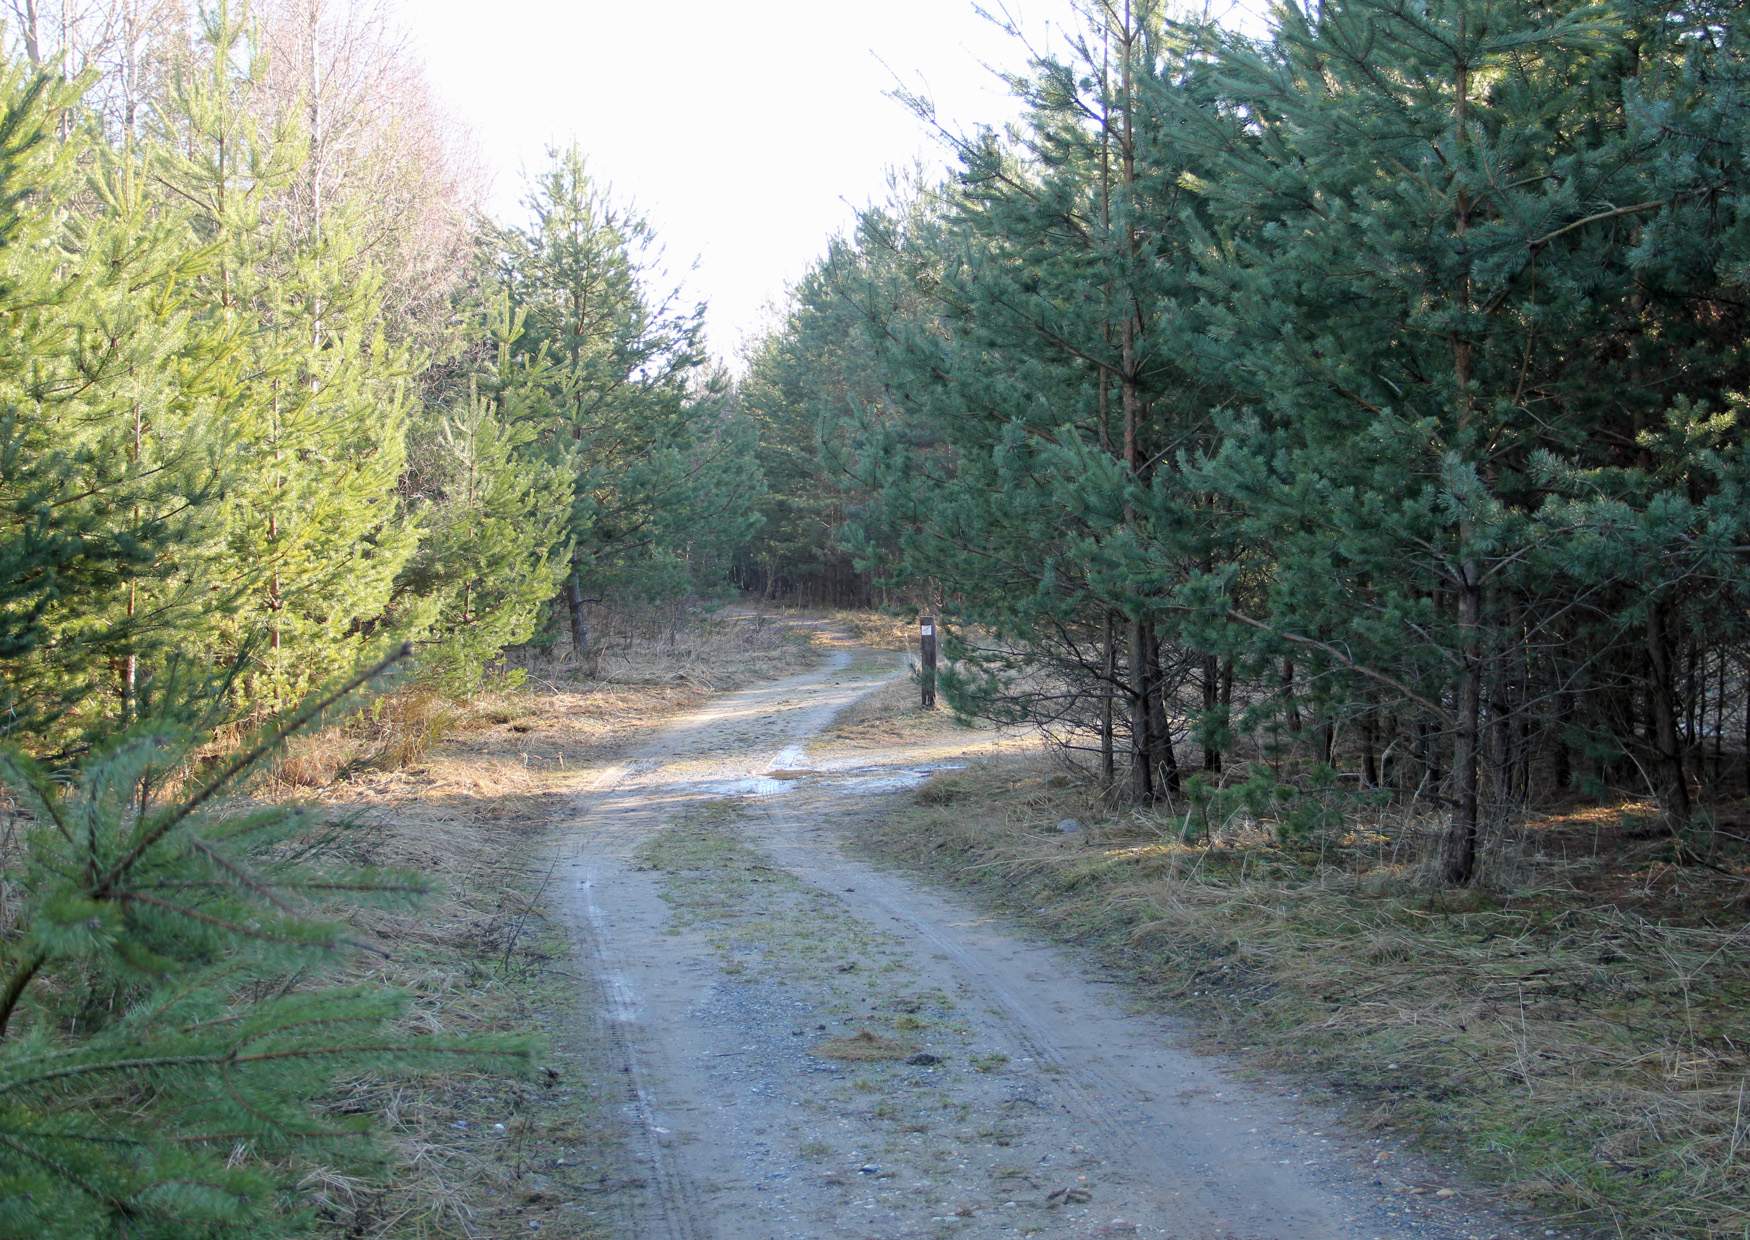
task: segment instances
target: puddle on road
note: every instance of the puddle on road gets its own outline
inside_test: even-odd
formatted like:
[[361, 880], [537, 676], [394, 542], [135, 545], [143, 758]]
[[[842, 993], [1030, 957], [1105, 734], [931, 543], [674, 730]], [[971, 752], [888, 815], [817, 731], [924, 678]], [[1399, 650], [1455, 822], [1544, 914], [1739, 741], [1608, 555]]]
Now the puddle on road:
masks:
[[852, 794], [881, 791], [900, 790], [917, 786], [934, 774], [944, 771], [963, 769], [964, 764], [946, 763], [921, 767], [900, 769], [881, 768], [844, 772], [830, 790], [839, 794]]
[[766, 777], [754, 777], [742, 779], [701, 784], [701, 790], [712, 795], [730, 797], [740, 796], [761, 798], [778, 795], [788, 790], [795, 781]]
[[902, 790], [917, 786], [937, 772], [964, 769], [964, 763], [941, 763], [908, 768], [868, 767], [823, 770], [797, 767], [791, 763], [799, 754], [786, 750], [770, 769], [783, 772], [779, 775], [766, 775], [701, 784], [700, 790], [714, 796], [765, 798], [781, 795], [791, 790], [803, 779], [824, 780], [824, 790], [834, 795], [846, 796]]

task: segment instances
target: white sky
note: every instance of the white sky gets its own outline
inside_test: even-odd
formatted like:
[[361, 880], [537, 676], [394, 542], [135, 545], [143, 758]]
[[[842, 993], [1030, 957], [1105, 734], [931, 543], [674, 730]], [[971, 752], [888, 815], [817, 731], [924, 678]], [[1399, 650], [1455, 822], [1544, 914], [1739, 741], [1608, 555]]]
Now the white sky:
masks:
[[[596, 175], [649, 217], [692, 298], [708, 300], [710, 345], [732, 361], [785, 292], [860, 206], [883, 195], [887, 170], [925, 156], [933, 168], [947, 159], [908, 110], [887, 95], [896, 77], [934, 97], [942, 119], [962, 127], [1009, 120], [1014, 109], [986, 64], [1019, 67], [1025, 55], [1015, 41], [975, 12], [970, 0], [500, 0], [402, 0], [401, 13], [446, 104], [473, 132], [495, 176], [492, 203], [499, 217], [521, 219], [522, 172], [541, 166], [547, 146], [578, 141]], [[1007, 0], [1007, 8], [1038, 42], [1049, 44], [1049, 23], [1066, 18], [1069, 0]]]

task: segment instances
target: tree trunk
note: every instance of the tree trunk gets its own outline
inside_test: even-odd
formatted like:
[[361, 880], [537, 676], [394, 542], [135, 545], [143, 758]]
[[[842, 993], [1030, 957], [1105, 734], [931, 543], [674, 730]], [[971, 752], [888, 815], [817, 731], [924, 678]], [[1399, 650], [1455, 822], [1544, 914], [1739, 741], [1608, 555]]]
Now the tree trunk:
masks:
[[[1139, 804], [1153, 801], [1150, 684], [1148, 673], [1149, 632], [1139, 617], [1130, 624], [1130, 677], [1132, 720], [1132, 796]], [[1139, 367], [1136, 342], [1138, 323], [1133, 303], [1127, 296], [1120, 334], [1120, 402], [1123, 421], [1122, 453], [1127, 472], [1139, 480], [1144, 472], [1145, 455], [1141, 443], [1143, 408], [1138, 379]], [[1122, 31], [1121, 82], [1122, 116], [1118, 140], [1121, 183], [1127, 188], [1135, 184], [1135, 159], [1133, 103], [1133, 31], [1130, 24], [1129, 0], [1126, 0]], [[1133, 261], [1141, 254], [1141, 241], [1134, 220], [1125, 223], [1124, 252]], [[1124, 526], [1133, 529], [1138, 521], [1132, 503], [1125, 503]]]
[[1567, 721], [1574, 716], [1573, 695], [1564, 691], [1555, 696], [1557, 716], [1553, 723], [1554, 742], [1552, 756], [1552, 776], [1557, 792], [1565, 792], [1573, 786], [1573, 770], [1572, 755], [1564, 729]]
[[1149, 687], [1146, 666], [1145, 626], [1139, 621], [1133, 621], [1130, 627], [1129, 667], [1131, 720], [1131, 798], [1138, 804], [1150, 803], [1154, 798], [1151, 767]]
[[[1442, 849], [1440, 865], [1442, 879], [1450, 885], [1468, 884], [1475, 878], [1479, 831], [1479, 771], [1483, 660], [1480, 633], [1482, 590], [1480, 569], [1473, 559], [1474, 530], [1467, 515], [1460, 519], [1458, 530], [1459, 585], [1458, 618], [1461, 652], [1461, 670], [1455, 693], [1457, 711], [1453, 769], [1455, 807]], [[1456, 432], [1460, 443], [1474, 430], [1472, 386], [1473, 343], [1459, 330], [1452, 337]], [[1455, 67], [1454, 139], [1461, 167], [1469, 161], [1468, 98], [1470, 83], [1465, 15], [1459, 14], [1457, 46], [1461, 49]], [[1461, 181], [1455, 196], [1454, 233], [1463, 248], [1473, 200]], [[1472, 284], [1467, 270], [1460, 274], [1453, 298], [1467, 314], [1472, 307]]]
[[1645, 637], [1649, 664], [1648, 692], [1656, 767], [1657, 793], [1662, 814], [1669, 825], [1680, 830], [1688, 825], [1691, 812], [1676, 706], [1675, 669], [1663, 602], [1655, 602], [1649, 606]]
[[1112, 613], [1108, 610], [1104, 616], [1100, 738], [1101, 746], [1100, 769], [1103, 789], [1112, 789], [1115, 779], [1114, 724], [1116, 662], [1116, 623]]
[[581, 661], [587, 662], [591, 655], [591, 634], [581, 581], [581, 572], [575, 569], [567, 581], [566, 592], [572, 641], [574, 652]]
[[1149, 747], [1151, 768], [1155, 776], [1155, 793], [1177, 794], [1180, 790], [1179, 771], [1166, 709], [1165, 695], [1166, 685], [1160, 662], [1160, 641], [1150, 625], [1147, 634], [1147, 670], [1150, 719]]
[[1435, 727], [1426, 718], [1418, 721], [1416, 728], [1417, 744], [1417, 755], [1421, 766], [1425, 792], [1438, 803], [1446, 776], [1442, 764], [1441, 739]]
[[1712, 770], [1716, 799], [1720, 794], [1719, 788], [1724, 779], [1724, 761], [1723, 740], [1725, 717], [1727, 658], [1722, 649], [1718, 655], [1716, 688], [1714, 696], [1714, 718], [1712, 744], [1713, 752]]
[[1456, 693], [1457, 717], [1455, 731], [1453, 773], [1455, 807], [1443, 844], [1440, 867], [1442, 880], [1451, 885], [1469, 884], [1475, 877], [1479, 831], [1479, 782], [1481, 726], [1482, 672], [1478, 636], [1481, 608], [1481, 591], [1475, 580], [1474, 566], [1466, 564], [1459, 594], [1459, 620], [1462, 666]]
[[1697, 644], [1691, 641], [1687, 646], [1685, 656], [1686, 663], [1684, 717], [1684, 738], [1686, 747], [1694, 748], [1698, 740], [1702, 721], [1700, 712], [1703, 695], [1699, 678]]
[[25, 0], [22, 31], [27, 58], [33, 67], [40, 67], [42, 63], [42, 55], [40, 37], [40, 21], [35, 0]]
[[[1213, 718], [1220, 701], [1220, 663], [1218, 655], [1211, 654], [1204, 656], [1202, 674], [1202, 697], [1205, 725]], [[1206, 740], [1204, 741], [1203, 768], [1206, 772], [1219, 773], [1222, 768], [1222, 755], [1220, 750]]]

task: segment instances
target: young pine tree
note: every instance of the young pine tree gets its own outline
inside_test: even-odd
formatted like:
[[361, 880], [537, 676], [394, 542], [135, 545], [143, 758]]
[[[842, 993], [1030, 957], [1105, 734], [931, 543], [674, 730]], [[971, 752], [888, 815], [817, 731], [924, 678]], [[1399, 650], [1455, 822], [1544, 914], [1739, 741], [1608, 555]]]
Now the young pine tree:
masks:
[[222, 3], [205, 18], [204, 57], [184, 69], [159, 119], [166, 160], [159, 180], [170, 198], [187, 206], [217, 259], [197, 290], [202, 313], [233, 331], [243, 340], [241, 381], [226, 404], [237, 483], [228, 493], [224, 529], [211, 562], [222, 591], [238, 593], [241, 603], [215, 616], [204, 641], [217, 657], [250, 648], [253, 661], [239, 687], [245, 706], [269, 714], [296, 702], [321, 669], [352, 665], [390, 629], [418, 630], [423, 614], [386, 615], [396, 576], [416, 548], [417, 529], [398, 501], [409, 412], [410, 358], [384, 340], [378, 278], [357, 252], [358, 234], [345, 210], [296, 220], [278, 211], [280, 192], [296, 177], [306, 153], [294, 118], [265, 133], [252, 119], [248, 95], [259, 88], [266, 66], [242, 22]]
[[345, 1152], [355, 1167], [367, 1164], [369, 1117], [319, 1116], [314, 1105], [343, 1073], [390, 1069], [446, 1059], [502, 1064], [519, 1049], [514, 1040], [457, 1042], [396, 1029], [405, 998], [381, 988], [336, 985], [331, 974], [356, 948], [356, 931], [337, 914], [336, 901], [407, 901], [424, 888], [416, 878], [334, 866], [314, 844], [313, 817], [282, 806], [249, 807], [234, 800], [293, 730], [316, 722], [369, 677], [361, 676], [289, 717], [281, 727], [234, 755], [195, 765], [195, 755], [229, 711], [229, 693], [189, 692], [164, 673], [144, 688], [138, 720], [87, 755], [70, 777], [37, 764], [12, 747], [0, 749], [0, 778], [23, 823], [22, 895], [15, 932], [0, 940], [0, 1235], [53, 1238], [307, 1235], [313, 1221], [295, 1186], [314, 1161]]
[[221, 598], [197, 571], [201, 552], [216, 536], [216, 496], [229, 480], [222, 411], [234, 350], [226, 331], [193, 315], [187, 291], [209, 262], [176, 211], [157, 211], [144, 187], [153, 165], [130, 151], [102, 149], [80, 128], [56, 138], [76, 92], [11, 64], [0, 70], [0, 153], [8, 192], [0, 222], [0, 276], [8, 325], [0, 368], [0, 691], [13, 735], [37, 745], [60, 742], [131, 712], [142, 681]]
[[492, 360], [471, 377], [466, 395], [417, 436], [417, 480], [422, 499], [420, 548], [403, 573], [398, 589], [436, 603], [437, 611], [421, 661], [425, 674], [446, 692], [463, 696], [478, 687], [487, 664], [507, 646], [529, 640], [570, 567], [569, 525], [575, 470], [568, 456], [553, 460], [535, 448], [536, 405], [547, 399], [540, 383], [544, 366], [513, 351], [524, 325], [502, 296], [480, 330], [491, 343]]
[[[682, 594], [693, 586], [691, 550], [707, 528], [726, 547], [738, 542], [752, 509], [747, 487], [758, 478], [746, 439], [731, 432], [721, 390], [708, 382], [703, 341], [703, 306], [683, 307], [677, 293], [657, 286], [659, 254], [648, 221], [613, 202], [608, 192], [591, 178], [577, 149], [555, 152], [551, 166], [537, 178], [529, 200], [533, 223], [507, 236], [501, 260], [504, 286], [526, 324], [516, 352], [543, 361], [545, 399], [527, 410], [538, 444], [552, 462], [569, 462], [577, 474], [568, 534], [573, 549], [564, 598], [574, 650], [585, 660], [592, 658], [586, 603], [618, 595], [646, 597]], [[725, 555], [706, 557], [721, 566]]]
[[[1545, 455], [1567, 460], [1622, 432], [1598, 397], [1615, 317], [1639, 298], [1629, 262], [1634, 216], [1660, 209], [1645, 189], [1656, 146], [1628, 138], [1619, 118], [1632, 92], [1598, 87], [1633, 72], [1623, 50], [1627, 10], [1579, 3], [1536, 8], [1457, 0], [1410, 7], [1384, 0], [1349, 0], [1312, 7], [1284, 6], [1267, 45], [1231, 41], [1210, 81], [1220, 100], [1214, 112], [1186, 113], [1180, 141], [1209, 147], [1212, 171], [1204, 186], [1218, 222], [1211, 262], [1210, 330], [1247, 400], [1208, 470], [1250, 545], [1271, 548], [1263, 645], [1297, 642], [1311, 664], [1344, 680], [1350, 700], [1385, 693], [1405, 715], [1420, 715], [1449, 742], [1445, 795], [1453, 810], [1440, 870], [1451, 883], [1474, 879], [1482, 826], [1508, 812], [1510, 751], [1527, 692], [1518, 669], [1557, 640], [1543, 584], [1527, 575]], [[1611, 382], [1631, 402], [1653, 394], [1629, 369]]]

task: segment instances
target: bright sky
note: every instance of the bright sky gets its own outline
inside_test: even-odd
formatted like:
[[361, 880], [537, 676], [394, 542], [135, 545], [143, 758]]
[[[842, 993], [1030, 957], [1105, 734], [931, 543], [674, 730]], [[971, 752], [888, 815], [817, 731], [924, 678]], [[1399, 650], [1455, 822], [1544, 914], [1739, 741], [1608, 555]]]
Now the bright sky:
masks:
[[[934, 98], [940, 118], [959, 127], [1008, 121], [1014, 108], [988, 66], [1019, 67], [1025, 58], [1020, 46], [963, 0], [676, 0], [642, 5], [610, 0], [403, 0], [401, 11], [449, 108], [472, 129], [496, 176], [492, 202], [499, 217], [521, 219], [522, 173], [542, 165], [547, 146], [578, 141], [594, 172], [649, 217], [692, 296], [709, 302], [710, 346], [731, 362], [766, 320], [766, 312], [861, 206], [883, 195], [888, 169], [925, 157], [933, 168], [947, 161], [918, 120], [887, 94], [898, 79]], [[1007, 0], [1006, 8], [1037, 44], [1051, 45], [1050, 25], [1069, 16], [1070, 0]]]

